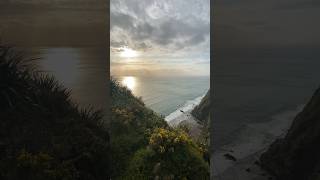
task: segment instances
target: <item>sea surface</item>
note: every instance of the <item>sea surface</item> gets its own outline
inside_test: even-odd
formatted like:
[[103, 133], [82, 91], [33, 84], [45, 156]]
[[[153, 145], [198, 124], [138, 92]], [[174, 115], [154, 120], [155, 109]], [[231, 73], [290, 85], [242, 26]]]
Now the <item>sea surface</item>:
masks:
[[[268, 141], [268, 138], [274, 138], [271, 131], [285, 131], [286, 128], [309, 100], [320, 84], [320, 60], [316, 58], [293, 57], [291, 58], [272, 58], [268, 57], [264, 58], [237, 58], [239, 57], [222, 59], [213, 64], [214, 79], [213, 92], [214, 90], [213, 101], [213, 107], [214, 111], [213, 120], [213, 128], [211, 136], [213, 139], [213, 144], [212, 148], [213, 152], [222, 150], [226, 146], [230, 147], [251, 146], [258, 143], [263, 144]], [[280, 132], [283, 134], [287, 132]]]
[[28, 57], [40, 58], [34, 62], [38, 70], [47, 74], [52, 75], [63, 85], [70, 90], [73, 101], [82, 107], [86, 107], [90, 106], [96, 109], [107, 110], [107, 102], [108, 92], [107, 86], [108, 78], [107, 74], [108, 70], [107, 67], [106, 50], [102, 47], [41, 47], [23, 48], [20, 49], [24, 50]]
[[[52, 75], [62, 84], [67, 88], [71, 90], [71, 96], [76, 103], [83, 107], [91, 106], [97, 109], [107, 110], [108, 89], [107, 85], [109, 78], [107, 75], [109, 71], [107, 67], [106, 50], [102, 47], [34, 47], [30, 48], [22, 48], [30, 58], [40, 58], [34, 61], [39, 71]], [[179, 108], [184, 108], [191, 107], [190, 104], [199, 103], [201, 97], [206, 93], [210, 86], [209, 77], [148, 77], [127, 76], [115, 77], [123, 85], [128, 87], [136, 97], [141, 97], [147, 106], [163, 116], [167, 116], [175, 112]]]
[[173, 113], [177, 114], [178, 109], [181, 108], [185, 109], [192, 106], [189, 105], [196, 103], [199, 103], [201, 99], [199, 97], [203, 96], [208, 90], [210, 86], [210, 77], [173, 77], [148, 77], [126, 76], [120, 76], [118, 77], [113, 77], [116, 79], [123, 85], [127, 87], [132, 91], [134, 95], [141, 98], [145, 102], [146, 106], [150, 108], [156, 112], [164, 116], [167, 116]]

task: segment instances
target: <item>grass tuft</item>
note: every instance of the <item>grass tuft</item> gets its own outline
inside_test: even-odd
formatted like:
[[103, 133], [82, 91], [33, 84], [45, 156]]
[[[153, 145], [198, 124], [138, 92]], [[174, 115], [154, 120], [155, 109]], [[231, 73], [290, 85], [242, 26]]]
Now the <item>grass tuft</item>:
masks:
[[71, 100], [71, 91], [62, 86], [54, 77], [38, 72], [33, 64], [34, 59], [26, 58], [25, 54], [18, 51], [14, 48], [3, 45], [0, 45], [0, 155], [0, 179], [53, 179], [108, 179], [110, 175], [110, 163], [109, 132], [102, 126], [104, 122], [103, 115], [100, 110], [95, 110], [91, 107], [85, 108], [81, 108]]

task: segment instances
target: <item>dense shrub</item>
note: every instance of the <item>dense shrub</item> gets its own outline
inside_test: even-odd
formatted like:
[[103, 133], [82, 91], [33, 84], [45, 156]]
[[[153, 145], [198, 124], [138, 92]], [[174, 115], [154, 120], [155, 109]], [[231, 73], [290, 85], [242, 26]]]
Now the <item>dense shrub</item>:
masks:
[[127, 168], [131, 159], [136, 151], [142, 147], [145, 147], [148, 143], [148, 131], [154, 128], [159, 127], [165, 127], [167, 126], [166, 122], [155, 113], [151, 110], [145, 107], [144, 103], [140, 99], [135, 97], [128, 88], [121, 86], [116, 80], [112, 79], [110, 80], [111, 96], [111, 118], [108, 124], [108, 129], [110, 129], [111, 142], [112, 160], [112, 177], [116, 179], [121, 179]]
[[109, 125], [111, 139], [112, 161], [112, 179], [146, 180], [158, 178], [163, 179], [208, 179], [208, 164], [204, 161], [203, 156], [204, 152], [202, 148], [192, 141], [186, 132], [181, 129], [176, 129], [169, 127], [165, 120], [153, 111], [147, 108], [141, 100], [133, 95], [129, 89], [121, 86], [116, 80], [111, 79], [110, 83], [111, 91], [111, 119]]
[[148, 177], [149, 179], [153, 179], [157, 177], [161, 179], [208, 179], [209, 176], [208, 171], [208, 164], [204, 161], [203, 156], [203, 150], [193, 142], [189, 136], [183, 131], [179, 129], [168, 129], [158, 128], [153, 131], [150, 137], [148, 146], [138, 151], [137, 152], [131, 162], [127, 177], [136, 177], [137, 180], [140, 177]]
[[26, 59], [24, 55], [18, 53], [15, 49], [4, 46], [0, 46], [0, 156], [0, 179], [28, 179], [32, 180], [45, 179], [108, 179], [110, 175], [110, 168], [109, 164], [110, 160], [109, 134], [103, 126], [104, 120], [100, 111], [96, 111], [91, 108], [81, 109], [70, 100], [70, 91], [61, 86], [53, 77], [38, 73], [32, 65], [32, 60]]

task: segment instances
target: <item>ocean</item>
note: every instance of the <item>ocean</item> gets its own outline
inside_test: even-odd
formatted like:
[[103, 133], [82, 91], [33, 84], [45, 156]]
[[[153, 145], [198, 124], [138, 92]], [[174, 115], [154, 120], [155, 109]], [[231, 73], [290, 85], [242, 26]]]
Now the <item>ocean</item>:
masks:
[[214, 93], [213, 98], [213, 126], [211, 137], [213, 138], [212, 153], [212, 159], [215, 170], [214, 174], [220, 173], [234, 164], [224, 158], [223, 154], [231, 152], [238, 160], [258, 151], [264, 150], [275, 138], [283, 136], [287, 131], [290, 126], [293, 119], [302, 109], [311, 97], [320, 84], [320, 61], [315, 58], [303, 58], [299, 57], [285, 58], [244, 58], [237, 57], [222, 59], [213, 63], [214, 80], [213, 89]]
[[[40, 71], [52, 75], [62, 84], [67, 88], [71, 90], [71, 96], [76, 103], [83, 107], [91, 106], [97, 109], [107, 110], [107, 104], [108, 92], [107, 85], [109, 78], [107, 75], [107, 70], [106, 50], [102, 47], [33, 47], [31, 48], [21, 48], [26, 52], [29, 57], [40, 58], [39, 60], [35, 61], [36, 65]], [[147, 106], [159, 114], [167, 116], [176, 111], [176, 115], [179, 108], [190, 109], [191, 105], [199, 103], [202, 96], [206, 93], [210, 86], [209, 77], [148, 77], [126, 76], [114, 77], [131, 90], [136, 97], [141, 97]]]
[[107, 110], [107, 103], [108, 93], [107, 85], [109, 77], [107, 75], [107, 67], [106, 50], [102, 47], [40, 47], [24, 48], [20, 48], [25, 51], [29, 58], [40, 58], [34, 62], [38, 70], [47, 74], [52, 75], [65, 87], [71, 90], [71, 96], [74, 102], [80, 105], [80, 107], [88, 107], [90, 106], [96, 109]]
[[194, 77], [196, 76], [190, 77], [150, 77], [124, 76], [114, 77], [116, 79], [123, 85], [128, 87], [132, 92], [136, 96], [142, 98], [147, 107], [164, 116], [168, 116], [173, 113], [177, 115], [181, 108], [185, 110], [190, 109], [190, 105], [199, 103], [202, 97], [208, 90], [210, 86], [210, 77]]

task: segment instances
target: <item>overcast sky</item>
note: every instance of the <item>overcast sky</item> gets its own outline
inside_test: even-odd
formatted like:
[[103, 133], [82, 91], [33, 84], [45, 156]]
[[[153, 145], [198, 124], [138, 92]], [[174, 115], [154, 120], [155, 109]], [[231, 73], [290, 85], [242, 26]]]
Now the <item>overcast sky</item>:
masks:
[[[137, 75], [139, 76], [148, 75], [209, 75], [210, 67], [210, 0], [116, 0], [111, 0], [110, 27], [111, 75]], [[136, 56], [132, 57], [120, 56], [128, 49], [134, 52]]]

